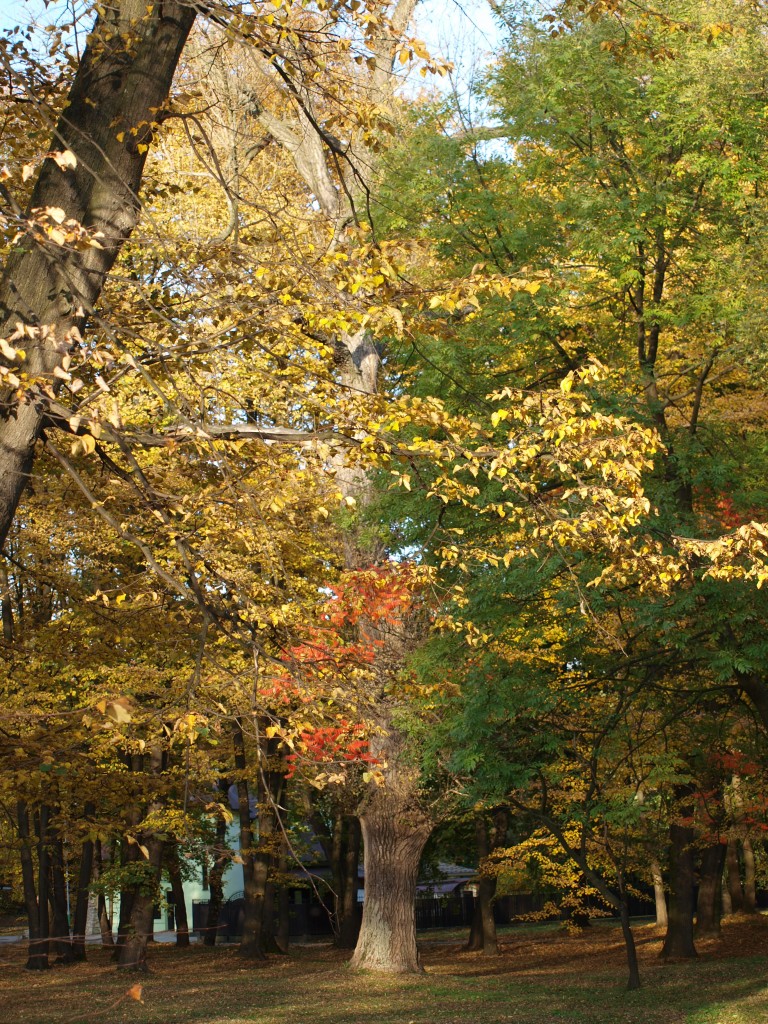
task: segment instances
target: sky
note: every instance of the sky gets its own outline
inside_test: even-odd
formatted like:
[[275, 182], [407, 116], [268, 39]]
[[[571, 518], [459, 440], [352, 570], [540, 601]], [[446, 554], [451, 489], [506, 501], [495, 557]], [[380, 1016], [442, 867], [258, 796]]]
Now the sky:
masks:
[[[452, 60], [464, 70], [498, 47], [500, 36], [487, 0], [424, 0], [418, 5], [413, 35], [424, 40], [431, 53]], [[41, 0], [0, 0], [0, 32], [17, 24], [26, 25], [34, 21], [46, 25], [70, 19], [73, 6], [83, 7], [81, 0]]]

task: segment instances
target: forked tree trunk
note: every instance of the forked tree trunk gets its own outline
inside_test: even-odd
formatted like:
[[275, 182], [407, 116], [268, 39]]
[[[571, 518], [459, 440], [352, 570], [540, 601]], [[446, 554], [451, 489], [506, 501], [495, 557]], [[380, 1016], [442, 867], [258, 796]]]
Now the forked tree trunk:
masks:
[[726, 844], [718, 842], [705, 848], [701, 856], [700, 879], [697, 901], [696, 928], [695, 935], [701, 937], [720, 936], [721, 930], [722, 898], [721, 900], [723, 870], [726, 852]]
[[[195, 18], [197, 5], [170, 0], [148, 6], [144, 0], [118, 0], [103, 9], [82, 58], [49, 150], [73, 152], [78, 166], [63, 172], [51, 158], [43, 162], [28, 208], [61, 208], [68, 217], [101, 234], [100, 247], [57, 246], [53, 241], [42, 244], [27, 234], [10, 251], [0, 283], [0, 338], [10, 338], [18, 321], [38, 331], [19, 345], [27, 354], [19, 367], [32, 379], [52, 376], [81, 331], [102, 290], [105, 278], [139, 218], [138, 194], [152, 132], [148, 127], [165, 101], [184, 44]], [[0, 547], [4, 543], [21, 494], [31, 472], [35, 445], [45, 410], [40, 401], [18, 402], [12, 388], [0, 389]]]
[[145, 842], [149, 856], [145, 882], [134, 890], [130, 918], [123, 945], [120, 949], [118, 967], [122, 970], [146, 971], [147, 944], [153, 933], [154, 925], [154, 909], [158, 894], [163, 861], [164, 845], [163, 841], [156, 837], [151, 837]]
[[658, 861], [654, 859], [651, 863], [651, 873], [654, 890], [656, 921], [656, 927], [666, 929], [668, 925], [668, 917], [666, 897], [663, 876], [661, 867]]
[[665, 958], [692, 958], [697, 956], [693, 936], [694, 890], [694, 856], [693, 851], [694, 833], [692, 828], [674, 823], [669, 827], [670, 841], [670, 896], [668, 916], [668, 927], [661, 955]]

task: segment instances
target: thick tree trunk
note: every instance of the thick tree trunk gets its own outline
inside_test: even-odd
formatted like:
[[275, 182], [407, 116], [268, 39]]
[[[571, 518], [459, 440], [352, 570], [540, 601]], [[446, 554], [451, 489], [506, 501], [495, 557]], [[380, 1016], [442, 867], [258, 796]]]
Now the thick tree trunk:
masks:
[[[397, 765], [397, 737], [390, 732], [386, 740], [388, 766], [383, 784], [370, 790], [360, 813], [364, 850], [365, 896], [361, 929], [350, 967], [397, 973], [420, 972], [415, 930], [415, 896], [421, 854], [432, 827], [419, 806], [415, 780]], [[372, 742], [375, 755], [379, 755]]]
[[701, 937], [717, 936], [721, 935], [721, 924], [722, 902], [721, 898], [723, 870], [726, 853], [726, 845], [717, 841], [703, 850], [701, 860], [699, 891], [698, 891], [695, 935]]
[[[93, 871], [94, 853], [94, 840], [86, 840], [82, 846], [80, 861], [75, 909], [73, 920], [72, 951], [72, 959], [76, 961], [84, 961], [86, 957], [85, 943], [88, 915], [89, 895], [89, 887]], [[95, 813], [95, 805], [89, 803], [84, 807], [86, 819], [90, 817]]]
[[147, 971], [146, 957], [147, 943], [153, 932], [154, 924], [154, 909], [158, 896], [158, 889], [162, 868], [164, 849], [164, 842], [156, 837], [150, 837], [145, 841], [149, 855], [146, 881], [136, 888], [133, 894], [131, 914], [124, 942], [120, 950], [118, 965], [120, 970]]
[[670, 827], [670, 895], [668, 915], [668, 927], [662, 951], [663, 958], [692, 958], [697, 956], [693, 938], [694, 884], [694, 858], [693, 849], [694, 835], [693, 830], [689, 827], [674, 823]]
[[730, 896], [731, 908], [731, 913], [739, 913], [744, 907], [744, 896], [742, 888], [739, 857], [738, 847], [736, 838], [731, 838], [728, 842], [726, 856], [726, 870], [727, 884]]
[[[54, 373], [83, 330], [116, 257], [138, 221], [139, 205], [137, 198], [152, 132], [149, 126], [166, 99], [182, 49], [195, 18], [195, 5], [169, 0], [149, 6], [142, 0], [120, 0], [107, 6], [97, 22], [83, 56], [49, 150], [73, 152], [78, 166], [63, 172], [51, 158], [43, 163], [28, 208], [54, 208], [100, 235], [98, 248], [56, 245], [52, 240], [41, 243], [28, 234], [10, 251], [0, 283], [0, 338], [11, 338], [18, 322], [36, 331], [35, 336], [22, 339], [26, 357], [20, 366], [29, 377], [54, 381]], [[0, 393], [0, 547], [4, 543], [21, 494], [31, 472], [35, 444], [46, 409], [42, 392], [20, 403], [10, 387]]]
[[656, 921], [656, 927], [667, 929], [668, 925], [668, 917], [666, 897], [663, 876], [661, 867], [658, 861], [654, 859], [651, 863], [651, 873], [654, 890]]
[[722, 916], [728, 916], [733, 913], [730, 892], [726, 884], [725, 877], [721, 881], [721, 898]]
[[219, 927], [220, 914], [223, 901], [223, 875], [229, 860], [226, 844], [226, 822], [222, 817], [217, 822], [216, 836], [215, 859], [209, 874], [209, 885], [210, 895], [203, 943], [208, 946], [215, 946]]
[[172, 842], [167, 857], [166, 864], [171, 884], [174, 910], [174, 919], [176, 934], [176, 945], [180, 948], [188, 948], [190, 944], [188, 922], [179, 855], [178, 842]]

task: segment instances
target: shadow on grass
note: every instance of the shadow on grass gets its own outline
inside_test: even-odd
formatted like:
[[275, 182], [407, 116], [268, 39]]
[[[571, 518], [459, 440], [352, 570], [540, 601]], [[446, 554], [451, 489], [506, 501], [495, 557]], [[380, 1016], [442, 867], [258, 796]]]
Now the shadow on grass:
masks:
[[559, 932], [521, 929], [506, 936], [502, 956], [490, 959], [449, 946], [430, 945], [424, 952], [426, 975], [414, 977], [351, 973], [345, 965], [345, 955], [325, 946], [298, 949], [290, 958], [276, 958], [265, 964], [246, 963], [231, 949], [152, 950], [150, 975], [142, 979], [144, 1005], [128, 1000], [108, 1009], [135, 980], [115, 973], [106, 955], [98, 952], [90, 963], [34, 975], [23, 971], [23, 959], [5, 968], [0, 985], [0, 1024], [123, 1024], [247, 1024], [368, 1024], [475, 1024], [679, 1024], [768, 1024], [766, 984], [768, 961], [768, 927], [763, 919], [731, 926], [724, 942], [702, 945], [702, 956], [695, 962], [664, 964], [658, 959], [658, 935], [648, 928], [638, 931], [644, 986], [638, 993], [625, 991], [622, 946], [610, 929], [596, 929], [588, 936], [568, 937]]

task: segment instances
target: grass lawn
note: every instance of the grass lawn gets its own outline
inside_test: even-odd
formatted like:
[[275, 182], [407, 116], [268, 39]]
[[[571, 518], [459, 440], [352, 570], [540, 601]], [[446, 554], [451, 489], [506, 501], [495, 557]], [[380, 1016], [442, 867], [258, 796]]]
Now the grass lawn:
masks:
[[[106, 955], [94, 948], [87, 964], [55, 968], [41, 975], [24, 971], [24, 946], [5, 946], [0, 949], [0, 1024], [71, 1024], [127, 1022], [146, 1024], [398, 1024], [618, 1024], [768, 1024], [768, 919], [760, 918], [727, 920], [723, 940], [700, 943], [698, 961], [666, 964], [659, 961], [660, 935], [649, 925], [636, 928], [644, 987], [637, 993], [626, 993], [623, 947], [618, 929], [602, 923], [573, 938], [555, 928], [515, 928], [502, 935], [502, 953], [497, 959], [463, 952], [453, 933], [425, 932], [421, 945], [425, 974], [419, 978], [350, 973], [345, 966], [345, 955], [327, 946], [298, 947], [289, 957], [275, 957], [264, 963], [244, 963], [233, 948], [175, 950], [173, 946], [154, 946], [150, 952], [150, 973], [140, 978], [117, 974]], [[143, 1004], [125, 995], [137, 980], [142, 986]]]

